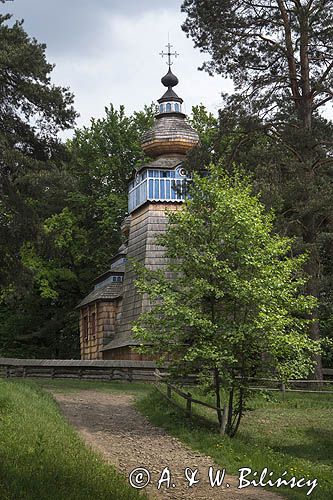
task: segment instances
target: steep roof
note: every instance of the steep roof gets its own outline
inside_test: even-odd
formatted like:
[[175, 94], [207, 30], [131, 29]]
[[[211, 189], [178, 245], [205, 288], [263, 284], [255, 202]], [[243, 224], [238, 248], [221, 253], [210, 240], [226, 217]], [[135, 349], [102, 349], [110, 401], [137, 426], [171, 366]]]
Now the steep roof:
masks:
[[123, 283], [111, 283], [106, 286], [98, 288], [94, 290], [83, 299], [75, 308], [80, 308], [86, 305], [99, 301], [111, 301], [121, 297], [123, 290]]

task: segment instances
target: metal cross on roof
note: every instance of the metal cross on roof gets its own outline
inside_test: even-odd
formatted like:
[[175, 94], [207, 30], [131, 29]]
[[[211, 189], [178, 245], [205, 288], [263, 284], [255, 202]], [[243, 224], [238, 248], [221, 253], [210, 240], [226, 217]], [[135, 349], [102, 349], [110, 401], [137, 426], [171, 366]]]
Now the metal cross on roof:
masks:
[[171, 52], [171, 47], [173, 47], [174, 46], [169, 43], [165, 46], [168, 48], [168, 52], [164, 52], [163, 50], [160, 54], [162, 57], [163, 58], [164, 56], [168, 56], [168, 60], [167, 64], [169, 65], [169, 69], [173, 63], [171, 60], [171, 56], [173, 56], [176, 58], [179, 54], [175, 51], [176, 52]]

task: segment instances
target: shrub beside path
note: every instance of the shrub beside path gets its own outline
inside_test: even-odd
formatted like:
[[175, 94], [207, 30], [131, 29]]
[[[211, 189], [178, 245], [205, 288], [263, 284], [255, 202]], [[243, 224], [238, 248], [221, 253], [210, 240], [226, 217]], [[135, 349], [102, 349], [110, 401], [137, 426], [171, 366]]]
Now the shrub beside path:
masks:
[[[142, 415], [135, 409], [133, 396], [122, 394], [111, 394], [95, 391], [84, 390], [77, 393], [64, 394], [60, 393], [53, 393], [54, 397], [58, 402], [65, 416], [79, 432], [89, 446], [98, 451], [121, 472], [128, 478], [131, 471], [139, 467], [144, 467], [151, 472], [151, 482], [144, 490], [151, 499], [164, 499], [185, 500], [189, 499], [204, 500], [224, 499], [229, 500], [277, 500], [283, 498], [278, 495], [259, 488], [251, 488], [237, 489], [238, 479], [233, 476], [226, 475], [222, 487], [211, 487], [208, 478], [208, 468], [213, 465], [215, 471], [219, 468], [210, 457], [201, 454], [189, 448], [177, 439], [167, 434], [163, 429], [155, 427]], [[190, 489], [184, 475], [184, 468], [198, 469], [199, 483]], [[162, 471], [167, 466], [171, 473], [171, 482], [175, 487], [166, 488], [163, 484], [158, 492], [157, 485]], [[226, 487], [227, 482], [230, 486]]]

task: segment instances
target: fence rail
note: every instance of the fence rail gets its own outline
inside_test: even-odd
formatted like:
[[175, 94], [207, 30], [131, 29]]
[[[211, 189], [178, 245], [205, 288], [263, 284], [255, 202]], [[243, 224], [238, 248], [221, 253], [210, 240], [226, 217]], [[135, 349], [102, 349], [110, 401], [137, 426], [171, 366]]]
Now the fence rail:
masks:
[[[119, 380], [132, 381], [136, 380], [141, 381], [156, 381], [156, 373], [161, 377], [168, 375], [166, 366], [155, 372], [157, 366], [154, 361], [116, 360], [63, 360], [31, 359], [5, 358], [0, 358], [0, 377], [8, 378], [15, 377], [23, 378], [30, 377], [63, 378], [74, 378], [86, 380]], [[333, 384], [333, 378], [321, 381], [315, 380], [290, 380], [287, 384], [300, 384], [302, 389], [286, 387], [281, 381], [272, 378], [262, 379], [251, 378], [251, 389], [256, 390], [268, 390], [286, 392], [316, 392], [329, 394], [333, 393], [333, 391], [303, 389], [305, 384]], [[201, 401], [195, 400], [189, 393], [185, 393], [175, 386], [170, 387], [175, 392], [180, 391], [182, 396], [187, 398], [190, 402], [189, 407], [194, 403], [209, 407], [211, 406]], [[184, 385], [190, 383], [194, 384], [198, 381], [195, 376], [181, 380]], [[333, 369], [324, 369], [323, 372], [326, 377], [333, 377]], [[272, 388], [263, 386], [267, 382], [279, 384], [279, 388], [275, 387]], [[256, 386], [257, 381], [260, 385]], [[218, 410], [214, 406], [213, 409]]]
[[[209, 408], [215, 410], [219, 411], [223, 411], [223, 408], [219, 408], [215, 406], [199, 400], [195, 398], [193, 398], [190, 392], [186, 393], [182, 391], [177, 387], [166, 380], [160, 372], [159, 370], [155, 370], [155, 376], [156, 380], [165, 384], [167, 388], [167, 392], [166, 397], [174, 403], [175, 403], [171, 396], [173, 391], [187, 401], [187, 407], [186, 412], [191, 415], [192, 411], [192, 402]], [[160, 390], [158, 386], [154, 386], [159, 390]]]
[[[289, 387], [290, 384], [308, 384], [312, 385], [316, 383], [321, 384], [325, 384], [325, 383], [333, 385], [333, 380], [301, 380], [292, 379], [285, 382], [277, 379], [267, 378], [257, 378], [251, 377], [247, 379], [255, 384], [256, 380], [258, 383], [267, 382], [273, 382], [279, 385], [279, 387], [270, 387], [259, 385], [253, 385], [249, 387], [250, 390], [255, 391], [260, 391], [264, 390], [269, 391], [277, 391], [283, 393], [289, 392], [294, 393], [310, 393], [329, 394], [333, 394], [333, 390], [325, 390], [318, 388], [317, 390], [309, 389], [298, 389]], [[163, 393], [155, 383], [155, 387], [169, 400], [177, 406], [177, 403], [172, 399], [171, 395], [173, 391], [186, 400], [186, 412], [191, 416], [192, 402], [212, 409], [218, 411], [225, 412], [225, 408], [219, 408], [202, 401], [196, 399], [192, 397], [191, 393], [185, 393], [165, 379], [168, 375], [167, 371], [162, 374], [158, 369], [155, 373], [156, 380], [165, 384], [167, 388], [167, 394]]]
[[67, 378], [85, 380], [101, 380], [108, 381], [112, 380], [135, 381], [148, 381], [152, 382], [155, 380], [154, 371], [157, 363], [148, 361], [114, 360], [36, 360], [30, 359], [0, 358], [0, 377], [7, 378], [49, 378], [53, 379], [60, 378]]

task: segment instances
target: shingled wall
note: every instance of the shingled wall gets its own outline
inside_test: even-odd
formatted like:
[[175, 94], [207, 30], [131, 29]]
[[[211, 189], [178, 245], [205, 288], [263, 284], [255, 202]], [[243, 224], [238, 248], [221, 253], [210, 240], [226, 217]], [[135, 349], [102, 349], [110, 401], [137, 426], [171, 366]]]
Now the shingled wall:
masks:
[[[166, 265], [166, 260], [164, 254], [164, 249], [156, 244], [156, 236], [165, 231], [167, 220], [166, 210], [174, 211], [181, 208], [181, 204], [171, 203], [160, 203], [150, 203], [140, 208], [132, 214], [128, 246], [128, 259], [134, 259], [140, 261], [149, 269], [164, 269]], [[115, 338], [108, 344], [104, 348], [103, 355], [103, 359], [117, 359], [118, 357], [122, 359], [138, 359], [139, 355], [131, 351], [129, 346], [139, 344], [133, 338], [131, 333], [132, 323], [138, 318], [141, 313], [149, 307], [148, 300], [136, 291], [134, 284], [135, 278], [134, 272], [128, 267], [125, 273], [123, 295], [122, 312], [120, 321]]]

